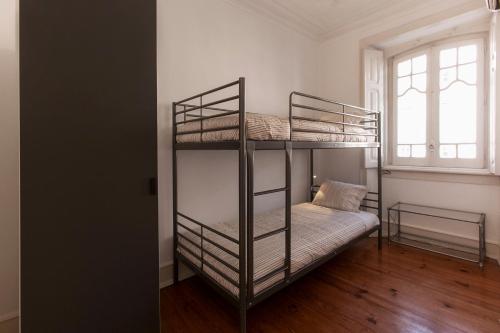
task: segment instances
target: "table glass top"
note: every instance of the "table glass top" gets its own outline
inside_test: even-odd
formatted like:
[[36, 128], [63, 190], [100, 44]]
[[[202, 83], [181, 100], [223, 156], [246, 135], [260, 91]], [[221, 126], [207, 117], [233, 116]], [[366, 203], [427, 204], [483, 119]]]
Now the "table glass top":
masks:
[[442, 218], [466, 222], [473, 223], [480, 223], [483, 219], [483, 214], [480, 213], [458, 210], [441, 208], [429, 206], [413, 204], [403, 203], [398, 203], [389, 208], [389, 209], [393, 211], [397, 211], [416, 214]]

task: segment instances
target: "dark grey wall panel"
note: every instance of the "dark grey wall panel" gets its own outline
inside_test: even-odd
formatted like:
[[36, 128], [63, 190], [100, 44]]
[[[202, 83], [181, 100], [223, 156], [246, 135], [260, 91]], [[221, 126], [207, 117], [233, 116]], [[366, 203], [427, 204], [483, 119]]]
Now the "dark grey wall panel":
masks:
[[21, 152], [21, 299], [22, 331], [26, 333], [54, 332], [159, 332], [157, 197], [150, 194], [150, 179], [156, 177], [156, 2], [152, 0], [20, 0]]

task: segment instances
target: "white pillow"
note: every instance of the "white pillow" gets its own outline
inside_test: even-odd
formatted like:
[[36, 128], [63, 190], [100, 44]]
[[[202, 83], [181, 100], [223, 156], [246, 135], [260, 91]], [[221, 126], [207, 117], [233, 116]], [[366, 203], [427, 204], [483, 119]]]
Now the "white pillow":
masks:
[[315, 196], [312, 203], [316, 205], [347, 211], [355, 212], [359, 212], [359, 209], [361, 202], [366, 195], [368, 191], [365, 186], [345, 183], [329, 180], [327, 180], [321, 185], [319, 190]]

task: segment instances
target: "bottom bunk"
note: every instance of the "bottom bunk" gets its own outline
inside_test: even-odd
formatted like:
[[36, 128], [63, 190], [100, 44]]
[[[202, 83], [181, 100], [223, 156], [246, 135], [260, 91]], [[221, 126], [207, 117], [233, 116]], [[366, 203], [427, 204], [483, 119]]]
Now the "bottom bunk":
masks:
[[[291, 275], [297, 274], [312, 265], [370, 231], [375, 231], [379, 226], [379, 220], [376, 215], [368, 212], [347, 212], [315, 205], [311, 203], [303, 203], [292, 206], [291, 259]], [[178, 253], [189, 261], [191, 265], [202, 271], [209, 276], [211, 280], [234, 298], [238, 298], [239, 292], [239, 274], [238, 245], [234, 242], [211, 231], [205, 229], [202, 242], [200, 227], [185, 220], [179, 224], [185, 227], [179, 228]], [[254, 251], [254, 292], [256, 297], [273, 286], [283, 282], [285, 273], [283, 271], [275, 275], [271, 273], [284, 266], [285, 258], [285, 236], [284, 231], [262, 239], [258, 237], [285, 228], [285, 209], [281, 209], [254, 216], [254, 232], [255, 236]], [[238, 223], [234, 221], [216, 224], [212, 228], [236, 240], [238, 236]]]

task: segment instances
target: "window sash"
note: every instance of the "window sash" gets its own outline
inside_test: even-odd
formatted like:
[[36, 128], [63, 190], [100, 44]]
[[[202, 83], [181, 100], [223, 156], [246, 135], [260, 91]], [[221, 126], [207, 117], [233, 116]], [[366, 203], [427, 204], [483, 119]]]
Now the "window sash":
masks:
[[[401, 165], [426, 166], [430, 164], [429, 153], [427, 148], [429, 141], [429, 134], [428, 127], [429, 129], [428, 118], [430, 105], [428, 96], [430, 88], [430, 77], [429, 68], [430, 54], [429, 49], [425, 49], [402, 56], [395, 59], [393, 66], [393, 100], [394, 104], [393, 121], [393, 160], [394, 164]], [[422, 55], [426, 55], [427, 59], [426, 76], [427, 74], [426, 105], [426, 136], [425, 140], [426, 154], [426, 158], [402, 157], [398, 157], [398, 148], [399, 144], [398, 139], [398, 122], [399, 118], [398, 107], [398, 64], [399, 64], [408, 60]]]
[[[485, 66], [484, 43], [483, 39], [470, 39], [445, 43], [439, 45], [434, 48], [435, 55], [433, 58], [434, 62], [432, 71], [435, 76], [434, 84], [435, 84], [433, 97], [433, 107], [438, 111], [434, 112], [433, 126], [434, 138], [436, 143], [435, 158], [434, 165], [441, 167], [483, 168], [486, 166], [485, 149], [485, 144], [486, 138], [485, 133], [487, 129], [485, 118], [485, 101], [484, 82]], [[476, 159], [459, 159], [461, 158], [451, 159], [441, 158], [439, 151], [441, 144], [446, 144], [446, 142], [440, 143], [440, 128], [439, 109], [440, 97], [439, 74], [440, 69], [439, 58], [441, 50], [473, 44], [476, 45], [477, 51], [476, 66], [477, 70], [476, 87], [477, 96], [476, 105]]]
[[[404, 166], [419, 166], [457, 168], [485, 168], [486, 163], [487, 121], [485, 113], [486, 108], [485, 89], [485, 69], [484, 38], [475, 38], [441, 43], [393, 58], [392, 71], [392, 117], [390, 139], [392, 154], [392, 164]], [[439, 84], [440, 74], [439, 56], [441, 50], [471, 44], [477, 45], [477, 77], [476, 81], [477, 97], [476, 134], [476, 159], [452, 158], [441, 158], [439, 152], [440, 148], [439, 135], [439, 120], [440, 88]], [[423, 54], [427, 54], [427, 78], [426, 101], [427, 110], [426, 115], [426, 158], [404, 157], [398, 157], [398, 64]], [[432, 144], [434, 149], [429, 149]]]

